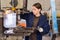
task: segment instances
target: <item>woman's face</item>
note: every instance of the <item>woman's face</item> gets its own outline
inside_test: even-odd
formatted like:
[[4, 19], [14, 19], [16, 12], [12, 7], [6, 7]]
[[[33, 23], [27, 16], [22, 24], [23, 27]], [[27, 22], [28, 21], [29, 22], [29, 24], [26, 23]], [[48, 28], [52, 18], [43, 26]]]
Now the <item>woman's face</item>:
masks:
[[36, 14], [40, 13], [41, 10], [36, 8], [35, 6], [32, 6], [32, 11], [34, 15], [38, 15]]

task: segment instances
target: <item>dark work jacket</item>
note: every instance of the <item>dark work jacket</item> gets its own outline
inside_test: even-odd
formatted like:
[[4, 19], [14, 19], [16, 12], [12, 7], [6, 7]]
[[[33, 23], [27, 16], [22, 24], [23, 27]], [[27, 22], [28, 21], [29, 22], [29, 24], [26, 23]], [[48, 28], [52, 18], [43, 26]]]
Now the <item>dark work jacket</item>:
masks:
[[[38, 26], [43, 28], [43, 32], [42, 33], [38, 31], [37, 32], [37, 40], [42, 40], [42, 35], [46, 34], [50, 29], [47, 19], [46, 15], [42, 15], [42, 13], [39, 18], [39, 20], [36, 27], [38, 27]], [[32, 12], [28, 13], [30, 14], [25, 14], [26, 16], [25, 17], [27, 24], [27, 28], [31, 28], [33, 24], [34, 18], [34, 16]], [[28, 38], [28, 37], [27, 36], [27, 38]]]

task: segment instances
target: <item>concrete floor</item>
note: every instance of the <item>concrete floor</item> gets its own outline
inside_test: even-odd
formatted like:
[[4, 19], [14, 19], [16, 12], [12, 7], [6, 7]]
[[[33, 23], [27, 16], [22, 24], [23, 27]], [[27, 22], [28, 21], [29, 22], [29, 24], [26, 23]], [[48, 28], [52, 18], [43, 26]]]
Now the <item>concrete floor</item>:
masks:
[[[43, 40], [51, 40], [51, 37], [47, 36], [43, 36]], [[57, 39], [55, 40], [60, 40], [60, 36], [55, 38]]]
[[[15, 37], [17, 36], [10, 36], [6, 39], [9, 40], [18, 40], [16, 39], [20, 40], [24, 40], [23, 39], [21, 36]], [[48, 36], [43, 36], [43, 39], [41, 40], [50, 40], [52, 39]], [[60, 40], [60, 36], [56, 38], [56, 40]], [[0, 37], [0, 40], [4, 40], [3, 37]]]

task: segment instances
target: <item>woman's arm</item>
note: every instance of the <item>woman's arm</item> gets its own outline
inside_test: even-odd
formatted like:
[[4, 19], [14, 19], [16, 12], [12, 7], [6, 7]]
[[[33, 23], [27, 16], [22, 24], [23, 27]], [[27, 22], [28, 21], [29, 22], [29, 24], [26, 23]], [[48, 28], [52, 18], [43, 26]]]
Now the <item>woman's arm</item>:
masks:
[[39, 27], [40, 26], [41, 27], [43, 31], [42, 34], [47, 34], [49, 32], [50, 28], [47, 18], [47, 16], [43, 15], [40, 21]]

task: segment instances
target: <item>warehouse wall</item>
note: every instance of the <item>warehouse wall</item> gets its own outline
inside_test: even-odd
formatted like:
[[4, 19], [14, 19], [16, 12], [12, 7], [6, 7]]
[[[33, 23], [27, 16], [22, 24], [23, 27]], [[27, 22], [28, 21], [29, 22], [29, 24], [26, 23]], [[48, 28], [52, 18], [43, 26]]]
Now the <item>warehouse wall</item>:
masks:
[[[50, 11], [51, 9], [49, 10], [49, 8], [51, 8], [51, 6], [50, 6], [50, 0], [28, 0], [28, 2], [27, 2], [27, 8], [28, 10], [31, 10], [31, 8], [33, 4], [39, 2], [42, 4], [43, 11], [46, 11], [49, 10]], [[3, 7], [11, 7], [11, 5], [9, 4], [11, 0], [1, 0], [1, 6], [3, 8]], [[60, 17], [60, 0], [57, 1], [57, 0], [55, 0], [56, 1], [56, 10], [57, 10], [57, 16], [59, 16]], [[18, 5], [17, 5], [17, 8], [23, 8], [23, 0], [18, 0]], [[50, 13], [52, 13], [50, 12]]]
[[[10, 4], [11, 0], [1, 0], [1, 5], [2, 9], [4, 7], [12, 7]], [[18, 0], [18, 3], [17, 8], [22, 8], [23, 6], [23, 0]]]
[[28, 8], [26, 9], [31, 10], [31, 8], [33, 4], [38, 2], [41, 3], [41, 4], [43, 8], [43, 10], [48, 10], [50, 8], [50, 4], [49, 1], [51, 0], [28, 0], [28, 5], [27, 3], [28, 7]]

